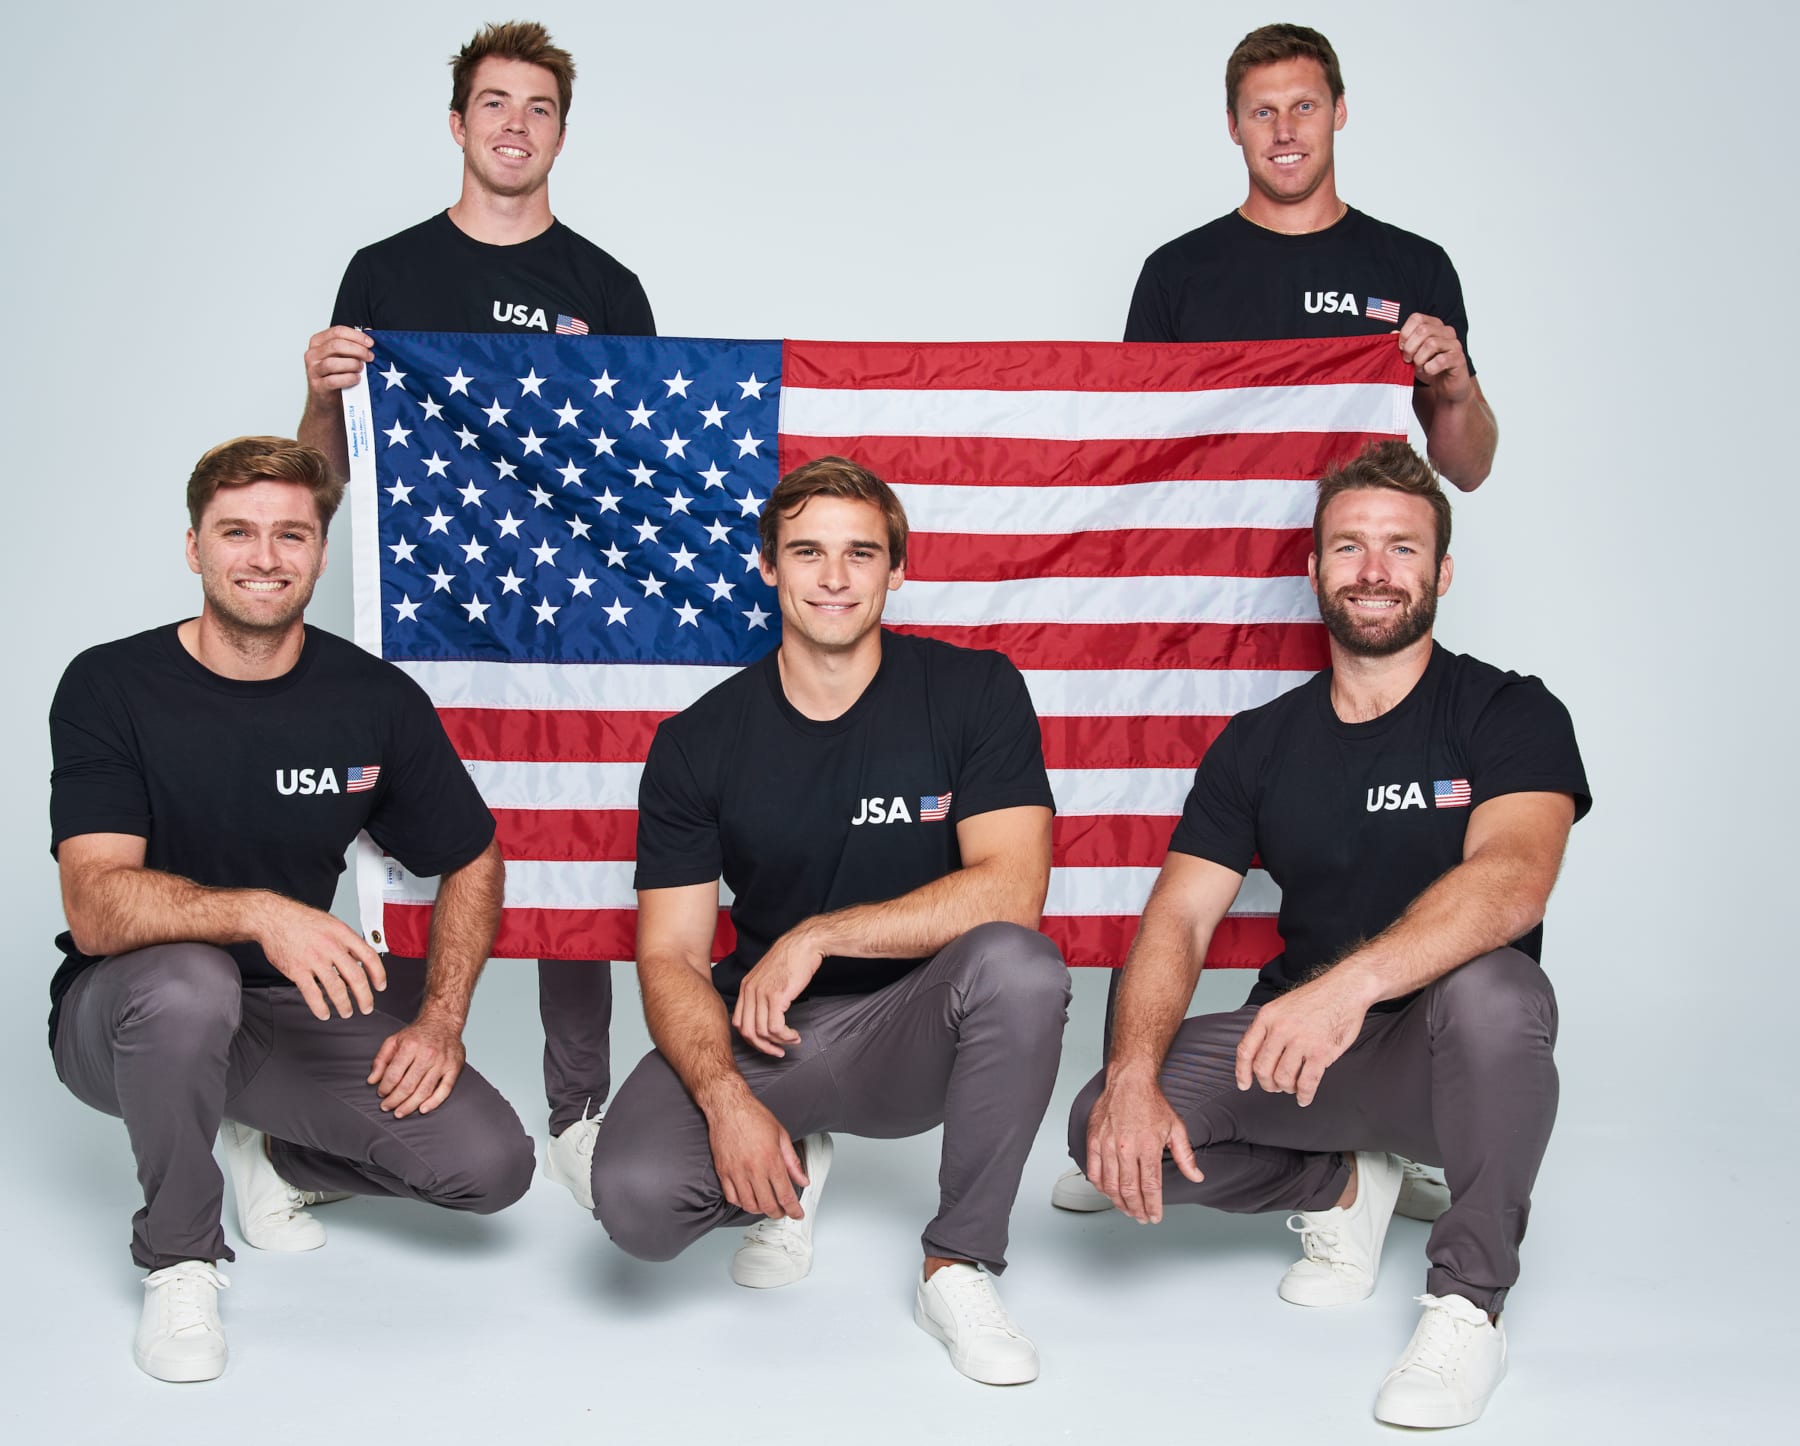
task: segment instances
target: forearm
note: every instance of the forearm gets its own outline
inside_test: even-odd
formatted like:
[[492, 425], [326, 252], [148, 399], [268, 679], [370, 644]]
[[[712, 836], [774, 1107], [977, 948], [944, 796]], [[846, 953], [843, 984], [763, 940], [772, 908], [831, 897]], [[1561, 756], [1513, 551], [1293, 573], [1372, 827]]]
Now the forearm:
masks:
[[680, 957], [647, 955], [640, 959], [638, 970], [646, 1021], [651, 1039], [703, 1112], [709, 1115], [719, 1107], [746, 1094], [748, 1088], [735, 1064], [729, 1017], [724, 1002], [704, 968]]
[[336, 476], [347, 479], [349, 472], [348, 448], [344, 429], [342, 392], [335, 392], [324, 400], [309, 391], [305, 408], [296, 433], [296, 441], [320, 451], [326, 456]]
[[76, 947], [86, 954], [103, 957], [172, 942], [198, 942], [222, 946], [261, 941], [269, 905], [277, 896], [264, 890], [210, 888], [170, 873], [139, 867], [116, 867], [90, 871], [64, 885], [65, 911]]
[[1478, 390], [1463, 400], [1453, 403], [1435, 397], [1427, 408], [1421, 408], [1429, 459], [1441, 475], [1462, 491], [1472, 491], [1489, 476], [1497, 447], [1497, 422], [1490, 405]]
[[1499, 852], [1467, 858], [1425, 890], [1393, 925], [1340, 961], [1330, 972], [1349, 988], [1364, 1006], [1411, 994], [1474, 958], [1510, 943], [1540, 923], [1554, 875], [1538, 858]]
[[475, 860], [441, 877], [431, 922], [424, 997], [420, 1007], [420, 1018], [434, 1017], [461, 1029], [466, 1022], [474, 989], [492, 947], [504, 899], [504, 865], [496, 845], [491, 843]]
[[798, 926], [822, 955], [858, 958], [915, 958], [933, 955], [961, 935], [985, 922], [1004, 921], [1035, 929], [1039, 925], [1048, 878], [1037, 871], [1019, 868], [1004, 859], [993, 859], [958, 870], [889, 901], [855, 906], [813, 917]]
[[1114, 1008], [1114, 1022], [1107, 1067], [1108, 1085], [1126, 1080], [1155, 1082], [1192, 997], [1211, 935], [1197, 939], [1189, 922], [1174, 913], [1147, 909], [1123, 969]]

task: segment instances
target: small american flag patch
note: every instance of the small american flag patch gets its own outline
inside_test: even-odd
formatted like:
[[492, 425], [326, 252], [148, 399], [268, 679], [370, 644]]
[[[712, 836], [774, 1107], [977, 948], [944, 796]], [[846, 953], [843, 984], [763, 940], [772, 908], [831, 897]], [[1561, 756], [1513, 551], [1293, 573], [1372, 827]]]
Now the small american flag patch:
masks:
[[361, 767], [347, 767], [346, 772], [346, 791], [351, 793], [371, 790], [376, 784], [380, 771], [379, 766], [363, 766]]
[[940, 821], [946, 818], [952, 802], [953, 795], [948, 792], [940, 796], [925, 796], [920, 798], [919, 821]]
[[1471, 801], [1471, 789], [1468, 780], [1464, 779], [1436, 780], [1433, 785], [1435, 806], [1439, 808], [1458, 808], [1467, 807]]
[[1400, 305], [1397, 301], [1380, 299], [1371, 296], [1367, 298], [1365, 313], [1366, 318], [1398, 324]]
[[558, 314], [554, 333], [561, 335], [589, 335], [590, 328], [582, 319]]

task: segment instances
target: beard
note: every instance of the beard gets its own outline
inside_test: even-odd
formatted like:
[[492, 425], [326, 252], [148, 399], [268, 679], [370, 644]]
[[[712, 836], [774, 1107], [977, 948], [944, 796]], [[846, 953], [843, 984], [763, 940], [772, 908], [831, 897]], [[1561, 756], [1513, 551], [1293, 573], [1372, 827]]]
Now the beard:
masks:
[[282, 635], [301, 617], [310, 601], [317, 578], [290, 577], [290, 587], [280, 598], [279, 607], [255, 608], [238, 594], [230, 578], [203, 578], [203, 591], [215, 621], [223, 633], [253, 646], [262, 640]]
[[[1435, 589], [1426, 588], [1417, 599], [1397, 590], [1348, 586], [1320, 599], [1320, 614], [1331, 638], [1351, 654], [1378, 659], [1403, 651], [1427, 635], [1434, 624], [1437, 598]], [[1387, 615], [1378, 619], [1365, 619], [1354, 613], [1347, 599], [1351, 595], [1393, 599], [1398, 605]]]

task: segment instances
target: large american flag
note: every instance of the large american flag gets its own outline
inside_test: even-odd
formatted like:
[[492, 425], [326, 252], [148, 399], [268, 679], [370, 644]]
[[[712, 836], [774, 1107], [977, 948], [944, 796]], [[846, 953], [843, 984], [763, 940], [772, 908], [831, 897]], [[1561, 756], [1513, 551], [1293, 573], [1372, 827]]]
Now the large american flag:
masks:
[[[1073, 965], [1122, 962], [1199, 757], [1233, 712], [1274, 698], [1324, 664], [1325, 640], [1305, 578], [1315, 478], [1373, 438], [1405, 436], [1412, 378], [1390, 337], [1171, 346], [1078, 343], [878, 344], [387, 333], [374, 336], [376, 360], [345, 404], [351, 456], [358, 640], [424, 685], [496, 817], [508, 867], [507, 906], [494, 952], [507, 957], [633, 957], [632, 867], [637, 777], [656, 724], [777, 643], [781, 619], [757, 568], [756, 516], [782, 472], [826, 453], [853, 457], [896, 487], [913, 526], [905, 586], [887, 600], [886, 625], [1008, 655], [1022, 670], [1039, 714], [1058, 813], [1045, 928]], [[382, 948], [423, 954], [434, 886], [365, 846], [358, 866], [365, 928]], [[1258, 965], [1278, 951], [1276, 886], [1253, 868], [1208, 957], [1213, 965]], [[723, 910], [717, 949], [730, 947]]]

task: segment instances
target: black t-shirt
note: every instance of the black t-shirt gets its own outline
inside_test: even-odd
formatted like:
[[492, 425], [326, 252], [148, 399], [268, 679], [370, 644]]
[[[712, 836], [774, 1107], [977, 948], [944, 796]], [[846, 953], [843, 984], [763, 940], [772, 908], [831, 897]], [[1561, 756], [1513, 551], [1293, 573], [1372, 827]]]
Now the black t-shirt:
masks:
[[[730, 891], [738, 946], [713, 972], [714, 982], [727, 999], [775, 940], [805, 918], [849, 906], [893, 899], [945, 876], [962, 866], [955, 826], [962, 819], [1014, 806], [1053, 806], [1035, 712], [1018, 670], [1002, 655], [883, 631], [880, 671], [850, 709], [830, 722], [807, 719], [785, 698], [774, 651], [659, 725], [641, 778], [635, 885], [639, 890], [702, 884], [722, 877]], [[808, 995], [873, 992], [901, 977], [925, 960], [831, 958], [815, 976]]]
[[[1592, 803], [1568, 711], [1540, 682], [1434, 646], [1426, 672], [1401, 703], [1368, 723], [1342, 723], [1331, 706], [1329, 669], [1269, 703], [1234, 716], [1203, 758], [1169, 847], [1243, 873], [1256, 855], [1283, 891], [1278, 924], [1286, 951], [1263, 967], [1253, 1001], [1292, 987], [1387, 927], [1435, 880], [1460, 862], [1470, 812], [1492, 798], [1525, 791], [1572, 794], [1579, 819]], [[1536, 960], [1541, 953], [1541, 924], [1513, 944]]]
[[533, 239], [513, 245], [491, 245], [467, 236], [442, 212], [426, 221], [356, 252], [346, 269], [333, 312], [332, 324], [398, 330], [490, 333], [517, 329], [546, 334], [656, 335], [651, 308], [638, 278], [617, 260], [558, 221]]
[[[495, 834], [494, 820], [449, 742], [426, 694], [399, 669], [330, 634], [308, 626], [300, 659], [287, 674], [268, 680], [238, 681], [213, 673], [186, 652], [172, 624], [84, 651], [66, 669], [52, 704], [52, 853], [68, 838], [101, 832], [145, 837], [145, 866], [215, 887], [268, 889], [322, 910], [330, 909], [347, 846], [362, 828], [417, 875], [432, 876], [460, 867], [479, 855]], [[55, 941], [65, 957], [52, 982], [51, 1040], [62, 997], [79, 971], [99, 961], [78, 951], [67, 931]], [[228, 946], [247, 985], [286, 984], [255, 943]]]
[[1253, 224], [1234, 211], [1159, 248], [1146, 260], [1132, 299], [1123, 338], [1128, 342], [1250, 341], [1375, 334], [1394, 331], [1414, 312], [1434, 316], [1451, 327], [1467, 349], [1467, 318], [1459, 280], [1449, 257], [1439, 245], [1349, 208], [1335, 225], [1311, 234], [1287, 236]]

